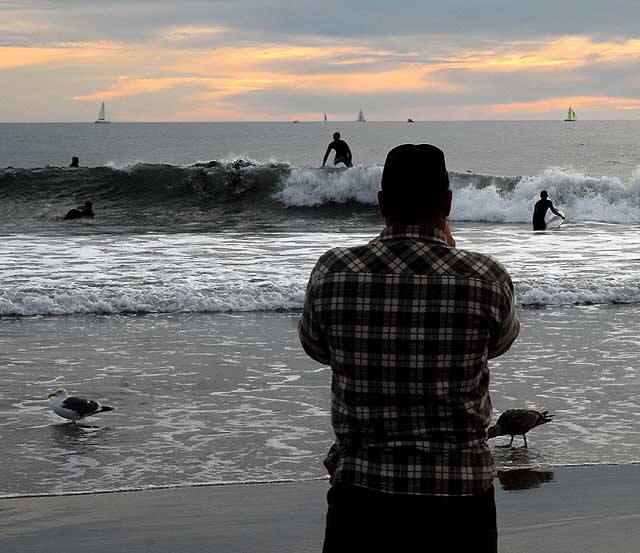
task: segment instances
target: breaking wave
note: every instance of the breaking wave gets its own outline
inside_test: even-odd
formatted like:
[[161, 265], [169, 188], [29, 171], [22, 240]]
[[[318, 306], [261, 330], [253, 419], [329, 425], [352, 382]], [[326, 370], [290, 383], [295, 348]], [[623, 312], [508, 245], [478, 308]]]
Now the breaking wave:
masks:
[[[287, 208], [313, 208], [319, 215], [337, 205], [348, 204], [355, 210], [370, 211], [375, 204], [383, 166], [359, 166], [349, 169], [300, 167], [284, 163], [261, 163], [237, 158], [229, 161], [214, 161], [187, 166], [141, 163], [123, 167], [107, 166], [75, 169], [63, 168], [20, 169], [8, 168], [0, 170], [0, 213], [5, 219], [53, 217], [79, 202], [91, 199], [107, 218], [128, 210], [139, 211], [142, 207], [149, 212], [165, 212], [168, 207], [175, 213], [188, 208], [206, 209], [223, 207], [229, 211], [251, 208], [271, 212], [286, 212]], [[586, 175], [569, 168], [554, 167], [534, 176], [498, 176], [450, 172], [454, 198], [452, 220], [503, 223], [530, 223], [532, 206], [543, 189], [548, 191], [553, 203], [565, 212], [569, 221], [579, 222], [592, 221], [611, 223], [640, 223], [640, 168], [627, 183], [616, 177]]]

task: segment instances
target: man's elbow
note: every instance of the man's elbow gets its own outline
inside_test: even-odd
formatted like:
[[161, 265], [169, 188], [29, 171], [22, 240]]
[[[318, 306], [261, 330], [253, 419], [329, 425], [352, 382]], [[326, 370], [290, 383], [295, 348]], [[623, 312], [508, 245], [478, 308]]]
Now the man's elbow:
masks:
[[319, 363], [323, 365], [330, 365], [330, 357], [327, 352], [321, 349], [312, 346], [305, 342], [301, 341], [302, 346], [306, 354], [313, 359]]
[[330, 363], [330, 352], [325, 342], [316, 340], [308, 334], [301, 320], [298, 325], [298, 331], [299, 339], [305, 353], [313, 359], [322, 364], [329, 365]]
[[488, 358], [490, 359], [498, 357], [507, 352], [511, 347], [519, 334], [520, 326], [517, 319], [511, 323], [507, 329], [502, 332], [499, 338], [491, 343], [488, 349]]

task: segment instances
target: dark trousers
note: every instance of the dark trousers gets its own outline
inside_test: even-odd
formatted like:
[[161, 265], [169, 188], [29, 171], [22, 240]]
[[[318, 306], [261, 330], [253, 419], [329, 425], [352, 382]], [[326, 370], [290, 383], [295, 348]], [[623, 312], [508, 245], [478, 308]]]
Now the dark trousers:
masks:
[[497, 531], [494, 486], [476, 496], [450, 497], [389, 494], [350, 485], [336, 484], [331, 487], [327, 495], [328, 508], [323, 553], [402, 553], [406, 552], [427, 553], [497, 553]]

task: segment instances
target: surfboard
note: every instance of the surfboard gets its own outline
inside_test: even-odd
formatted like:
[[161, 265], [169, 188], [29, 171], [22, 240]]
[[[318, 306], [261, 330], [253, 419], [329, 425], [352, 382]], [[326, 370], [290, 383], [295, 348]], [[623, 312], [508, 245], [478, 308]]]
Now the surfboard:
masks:
[[545, 217], [546, 230], [556, 230], [561, 227], [565, 220], [561, 217], [548, 210], [548, 211]]

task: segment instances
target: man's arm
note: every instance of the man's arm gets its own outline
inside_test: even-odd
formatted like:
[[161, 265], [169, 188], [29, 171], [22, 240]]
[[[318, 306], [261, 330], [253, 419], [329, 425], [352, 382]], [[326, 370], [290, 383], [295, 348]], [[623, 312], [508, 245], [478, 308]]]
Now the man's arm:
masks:
[[517, 318], [515, 304], [515, 294], [513, 284], [509, 276], [507, 282], [503, 284], [505, 295], [505, 304], [502, 310], [502, 319], [496, 333], [492, 338], [488, 347], [488, 355], [490, 359], [497, 357], [505, 353], [512, 345], [519, 333], [519, 322]]
[[314, 302], [315, 287], [314, 286], [314, 270], [310, 278], [307, 288], [302, 316], [299, 322], [298, 327], [299, 338], [305, 352], [312, 358], [320, 363], [327, 365], [330, 364], [330, 351], [322, 329], [319, 323], [315, 309]]
[[564, 215], [554, 208], [553, 204], [551, 202], [549, 206], [552, 213], [553, 213], [558, 216], [559, 216], [564, 219], [565, 217]]
[[326, 152], [323, 159], [322, 166], [325, 166], [326, 162], [331, 150], [332, 150], [332, 145], [330, 144], [327, 148]]
[[350, 164], [352, 161], [352, 153], [347, 143], [345, 141], [347, 157]]

